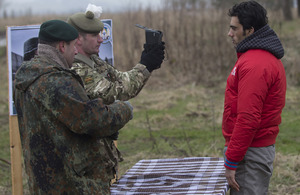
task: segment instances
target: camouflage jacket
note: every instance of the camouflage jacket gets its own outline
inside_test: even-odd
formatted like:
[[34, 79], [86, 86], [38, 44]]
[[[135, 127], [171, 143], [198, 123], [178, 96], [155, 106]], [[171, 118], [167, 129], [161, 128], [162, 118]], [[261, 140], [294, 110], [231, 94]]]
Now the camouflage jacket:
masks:
[[[82, 79], [84, 83], [84, 87], [86, 91], [90, 98], [102, 98], [105, 104], [110, 104], [117, 100], [126, 101], [136, 96], [140, 91], [148, 80], [150, 73], [143, 64], [137, 64], [132, 70], [125, 72], [118, 71], [116, 68], [102, 60], [97, 55], [93, 55], [89, 58], [79, 53], [75, 57], [75, 59], [72, 68]], [[106, 150], [106, 152], [110, 158], [110, 161], [114, 163], [113, 171], [116, 175], [116, 179], [118, 179], [118, 162], [123, 160], [121, 154], [117, 148], [112, 142], [114, 141], [108, 137], [98, 140], [103, 143], [103, 150]], [[107, 174], [110, 174], [110, 170]]]
[[129, 120], [131, 116], [131, 111], [128, 106], [121, 101], [110, 105], [104, 105], [101, 99], [90, 100], [83, 87], [80, 77], [72, 71], [64, 68], [63, 57], [57, 52], [55, 48], [49, 46], [41, 49], [39, 45], [39, 54], [29, 62], [24, 62], [17, 72], [15, 77], [14, 92], [14, 101], [18, 115], [19, 127], [24, 158], [25, 168], [28, 178], [29, 189], [32, 194], [110, 194], [109, 187], [109, 183], [112, 174], [107, 174], [112, 168], [113, 164], [108, 157], [99, 138], [110, 136], [115, 133], [125, 125]]
[[96, 55], [93, 55], [89, 58], [79, 53], [75, 57], [72, 69], [76, 71], [80, 76], [84, 83], [84, 87], [91, 98], [102, 98], [105, 104], [109, 104], [117, 100], [125, 101], [136, 96], [144, 86], [150, 76], [150, 72], [145, 68], [147, 67], [141, 64], [137, 64], [132, 70], [125, 72], [118, 71], [116, 68], [102, 60]]

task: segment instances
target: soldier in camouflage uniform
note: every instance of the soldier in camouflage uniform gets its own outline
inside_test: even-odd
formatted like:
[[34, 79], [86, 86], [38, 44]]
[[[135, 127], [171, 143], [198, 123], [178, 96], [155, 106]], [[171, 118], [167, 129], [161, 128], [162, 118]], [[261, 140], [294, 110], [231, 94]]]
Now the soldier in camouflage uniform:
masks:
[[[117, 69], [98, 57], [99, 49], [100, 45], [103, 41], [99, 33], [103, 30], [104, 25], [99, 18], [96, 18], [97, 13], [93, 9], [89, 9], [90, 4], [87, 9], [86, 13], [77, 13], [69, 17], [67, 22], [77, 29], [79, 32], [79, 37], [76, 45], [78, 53], [75, 58], [72, 68], [74, 70], [80, 75], [83, 80], [85, 88], [90, 97], [93, 98], [101, 97], [106, 104], [112, 103], [116, 100], [120, 100], [125, 101], [136, 96], [143, 87], [150, 76], [150, 73], [154, 70], [160, 68], [164, 58], [164, 43], [157, 45], [152, 51], [143, 52], [140, 63], [137, 64], [132, 70], [125, 72], [118, 71]], [[98, 7], [101, 13], [103, 8]], [[101, 17], [99, 13], [97, 17]]]
[[[83, 81], [85, 89], [91, 98], [96, 98], [101, 97], [106, 104], [111, 104], [117, 100], [126, 101], [136, 96], [144, 86], [150, 75], [153, 70], [160, 68], [164, 58], [164, 43], [153, 46], [151, 46], [152, 50], [143, 51], [140, 63], [137, 64], [132, 70], [125, 72], [118, 71], [115, 67], [102, 60], [98, 55], [100, 45], [103, 41], [99, 34], [103, 29], [103, 24], [99, 18], [103, 8], [92, 5], [89, 5], [85, 13], [77, 13], [69, 17], [67, 22], [77, 29], [79, 33], [79, 37], [76, 44], [78, 52], [75, 58], [72, 68], [74, 70], [80, 75]], [[120, 153], [112, 141], [118, 139], [118, 132], [112, 136], [99, 140], [107, 146], [102, 149], [107, 151], [113, 162], [115, 163], [114, 170], [117, 174], [118, 162], [122, 160]], [[145, 47], [149, 48], [146, 44]], [[90, 8], [90, 6], [95, 6]]]
[[111, 178], [107, 173], [112, 171], [113, 163], [109, 160], [98, 138], [110, 136], [122, 128], [132, 117], [132, 109], [125, 103], [120, 101], [106, 106], [100, 98], [91, 100], [84, 89], [81, 78], [75, 73], [70, 70], [74, 57], [77, 52], [75, 45], [78, 34], [77, 30], [65, 22], [58, 20], [51, 20], [41, 24], [39, 35], [38, 55], [30, 61], [24, 62], [15, 75], [14, 94], [14, 101], [17, 110], [25, 167], [28, 178], [30, 194], [110, 194], [109, 185]]

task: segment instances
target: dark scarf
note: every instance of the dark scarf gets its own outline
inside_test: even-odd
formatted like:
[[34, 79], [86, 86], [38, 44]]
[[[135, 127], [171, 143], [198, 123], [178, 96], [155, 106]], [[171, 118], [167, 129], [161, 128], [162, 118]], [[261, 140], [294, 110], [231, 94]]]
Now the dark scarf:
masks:
[[284, 55], [284, 50], [280, 41], [276, 34], [269, 26], [270, 25], [265, 25], [265, 26], [258, 30], [238, 44], [236, 49], [237, 53], [243, 53], [250, 49], [262, 49], [268, 51], [273, 54], [276, 58], [281, 59]]

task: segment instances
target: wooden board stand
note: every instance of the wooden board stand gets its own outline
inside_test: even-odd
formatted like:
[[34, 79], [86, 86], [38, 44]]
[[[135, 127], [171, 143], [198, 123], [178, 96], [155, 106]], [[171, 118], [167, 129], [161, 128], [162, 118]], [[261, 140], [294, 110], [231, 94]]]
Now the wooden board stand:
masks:
[[18, 125], [18, 120], [16, 115], [11, 115], [13, 116], [9, 116], [9, 120], [10, 138], [10, 142], [11, 162], [11, 168], [12, 188], [12, 194], [15, 195], [22, 195], [23, 193], [23, 189], [22, 168], [22, 150]]

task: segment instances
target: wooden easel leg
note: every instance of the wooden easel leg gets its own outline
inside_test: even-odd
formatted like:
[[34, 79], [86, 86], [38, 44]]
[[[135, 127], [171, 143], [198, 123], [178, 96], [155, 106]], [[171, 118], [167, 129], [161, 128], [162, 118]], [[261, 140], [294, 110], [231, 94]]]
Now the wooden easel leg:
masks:
[[15, 195], [22, 195], [23, 193], [23, 189], [22, 170], [22, 151], [20, 137], [18, 125], [18, 121], [17, 116], [9, 116], [10, 139], [10, 143], [11, 161], [11, 167], [12, 187], [12, 194]]

